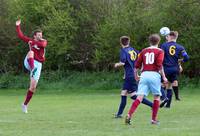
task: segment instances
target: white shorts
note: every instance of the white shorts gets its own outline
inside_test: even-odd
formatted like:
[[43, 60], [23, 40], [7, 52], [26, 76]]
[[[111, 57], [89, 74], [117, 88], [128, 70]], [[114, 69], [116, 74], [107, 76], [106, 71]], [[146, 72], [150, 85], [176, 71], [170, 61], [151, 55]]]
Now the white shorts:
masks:
[[161, 90], [160, 92], [161, 84], [161, 77], [159, 73], [158, 72], [148, 71], [144, 71], [146, 72], [142, 72], [138, 87], [137, 95], [142, 95], [147, 96], [149, 93], [151, 91], [153, 95], [157, 95], [161, 96]]
[[42, 63], [35, 60], [34, 61], [34, 69], [32, 70], [30, 70], [30, 68], [27, 58], [27, 56], [24, 60], [24, 65], [26, 69], [30, 71], [30, 77], [33, 77], [38, 83], [38, 81], [40, 77], [42, 67]]

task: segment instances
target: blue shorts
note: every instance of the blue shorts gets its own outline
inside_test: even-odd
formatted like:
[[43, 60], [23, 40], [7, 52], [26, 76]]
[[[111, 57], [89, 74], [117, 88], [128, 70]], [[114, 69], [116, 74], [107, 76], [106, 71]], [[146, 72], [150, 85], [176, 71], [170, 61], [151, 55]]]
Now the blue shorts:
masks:
[[176, 80], [178, 79], [179, 71], [180, 70], [176, 67], [164, 67], [164, 70], [166, 77], [170, 83], [172, 83]]
[[122, 90], [127, 90], [128, 93], [131, 93], [137, 91], [138, 87], [138, 85], [134, 77], [127, 77], [129, 78], [125, 78], [124, 81]]
[[148, 96], [149, 92], [151, 91], [153, 95], [157, 95], [161, 96], [161, 90], [160, 92], [161, 84], [161, 77], [159, 73], [158, 72], [148, 71], [144, 71], [146, 72], [142, 72], [139, 83], [138, 88], [137, 95], [141, 95]]
[[32, 70], [30, 70], [30, 68], [27, 58], [27, 56], [24, 60], [24, 65], [26, 69], [30, 71], [30, 77], [33, 77], [38, 83], [38, 81], [40, 77], [42, 67], [42, 63], [35, 60], [34, 61], [34, 69]]

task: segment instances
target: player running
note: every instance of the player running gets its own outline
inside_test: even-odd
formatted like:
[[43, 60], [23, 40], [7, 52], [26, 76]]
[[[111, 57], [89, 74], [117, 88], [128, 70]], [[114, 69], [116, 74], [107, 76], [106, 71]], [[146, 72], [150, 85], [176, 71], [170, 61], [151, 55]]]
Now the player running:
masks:
[[[127, 117], [126, 115], [125, 123], [130, 125], [131, 123], [131, 118], [133, 114], [136, 110], [138, 106], [141, 102], [149, 93], [151, 91], [154, 97], [153, 105], [152, 110], [152, 118], [151, 123], [154, 124], [158, 124], [157, 118], [157, 114], [159, 109], [159, 105], [161, 93], [160, 91], [161, 85], [161, 75], [164, 81], [166, 84], [167, 80], [165, 76], [164, 71], [162, 67], [162, 63], [164, 58], [164, 53], [160, 48], [159, 50], [158, 45], [160, 41], [160, 36], [157, 34], [153, 34], [149, 36], [149, 41], [150, 47], [148, 47], [142, 50], [138, 59], [136, 62], [135, 69], [135, 79], [140, 82], [139, 83], [138, 89], [137, 96], [136, 100], [133, 102], [131, 108], [130, 107]], [[142, 69], [141, 77], [138, 76], [138, 71]]]
[[[118, 111], [115, 116], [115, 118], [121, 118], [126, 105], [127, 99], [127, 95], [130, 94], [131, 99], [135, 100], [136, 98], [136, 93], [138, 86], [136, 81], [134, 77], [134, 64], [136, 60], [138, 55], [138, 51], [131, 47], [130, 46], [130, 38], [127, 36], [122, 36], [120, 39], [120, 43], [122, 47], [120, 53], [120, 62], [115, 64], [115, 68], [119, 67], [124, 66], [125, 73], [125, 77], [122, 90], [121, 93], [121, 100]], [[143, 99], [142, 103], [147, 105], [151, 107], [152, 107], [153, 103], [147, 100], [148, 99]]]
[[[189, 57], [183, 46], [177, 43], [176, 42], [176, 41], [178, 37], [178, 32], [176, 31], [171, 31], [166, 37], [167, 42], [161, 45], [161, 47], [160, 47], [165, 53], [163, 64], [164, 69], [166, 76], [169, 81], [166, 87], [167, 91], [167, 96], [169, 100], [167, 102], [165, 107], [170, 108], [172, 99], [172, 88], [173, 88], [176, 100], [180, 100], [179, 96], [179, 92], [178, 85], [177, 77], [182, 70], [180, 63], [188, 61]], [[162, 107], [166, 104], [162, 102], [161, 107]]]
[[35, 93], [38, 81], [39, 80], [42, 67], [42, 64], [45, 60], [45, 48], [47, 45], [47, 40], [43, 39], [42, 36], [42, 32], [43, 31], [39, 30], [34, 31], [33, 38], [30, 38], [24, 35], [20, 28], [21, 20], [17, 20], [16, 23], [16, 30], [19, 38], [25, 42], [28, 43], [30, 50], [27, 54], [24, 61], [24, 65], [26, 69], [30, 71], [30, 85], [27, 93], [26, 98], [23, 104], [22, 105], [22, 110], [24, 113], [28, 113], [27, 106], [32, 97], [33, 94]]

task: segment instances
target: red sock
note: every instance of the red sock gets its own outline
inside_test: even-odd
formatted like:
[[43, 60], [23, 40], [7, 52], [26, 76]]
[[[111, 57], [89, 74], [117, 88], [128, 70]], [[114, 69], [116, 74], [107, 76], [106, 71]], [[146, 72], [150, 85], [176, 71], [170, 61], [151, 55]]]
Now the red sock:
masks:
[[152, 109], [153, 107], [152, 112], [152, 120], [156, 121], [157, 115], [159, 108], [159, 100], [154, 100], [153, 106]]
[[132, 104], [131, 108], [129, 110], [128, 114], [131, 118], [132, 115], [135, 111], [140, 103], [140, 102], [137, 98]]
[[31, 70], [34, 69], [34, 58], [28, 58], [28, 63], [30, 67]]
[[33, 93], [34, 92], [32, 92], [29, 90], [28, 90], [24, 104], [25, 105], [27, 105], [32, 97]]

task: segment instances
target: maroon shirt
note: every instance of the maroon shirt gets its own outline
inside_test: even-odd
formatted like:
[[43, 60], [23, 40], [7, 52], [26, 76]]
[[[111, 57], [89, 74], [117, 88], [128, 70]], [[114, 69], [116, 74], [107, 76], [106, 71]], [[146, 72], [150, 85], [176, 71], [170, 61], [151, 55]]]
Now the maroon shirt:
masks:
[[159, 72], [159, 70], [161, 70], [164, 57], [164, 53], [163, 50], [160, 49], [156, 47], [151, 46], [151, 47], [146, 48], [142, 50], [136, 62], [135, 68], [139, 68], [140, 70], [142, 67], [142, 72], [145, 71], [154, 71]]
[[45, 48], [47, 45], [47, 40], [45, 40], [37, 41], [24, 35], [20, 28], [20, 25], [18, 25], [17, 27], [16, 25], [16, 30], [19, 38], [25, 42], [28, 43], [30, 41], [32, 41], [31, 48], [31, 49], [34, 53], [34, 59], [42, 63], [43, 62], [45, 61]]

